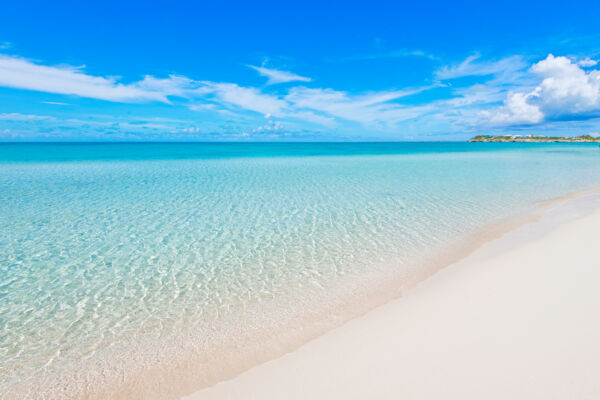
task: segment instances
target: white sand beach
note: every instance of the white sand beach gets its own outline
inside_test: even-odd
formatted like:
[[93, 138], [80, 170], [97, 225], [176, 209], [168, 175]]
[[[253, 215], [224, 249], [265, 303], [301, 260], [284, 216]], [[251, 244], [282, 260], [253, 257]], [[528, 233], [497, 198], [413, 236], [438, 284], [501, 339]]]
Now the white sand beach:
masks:
[[569, 399], [599, 399], [600, 393], [600, 195], [595, 193], [551, 207], [539, 221], [525, 225], [484, 246], [467, 258], [444, 269], [400, 298], [347, 323], [279, 358], [255, 367], [234, 378], [190, 395], [186, 400], [227, 399]]

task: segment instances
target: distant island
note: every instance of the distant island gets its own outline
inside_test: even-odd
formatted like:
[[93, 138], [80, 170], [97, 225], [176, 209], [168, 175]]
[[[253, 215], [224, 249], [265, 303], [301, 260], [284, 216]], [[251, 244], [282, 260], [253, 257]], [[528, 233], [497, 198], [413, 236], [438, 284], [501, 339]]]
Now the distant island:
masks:
[[547, 142], [570, 143], [600, 143], [600, 137], [595, 137], [588, 135], [584, 135], [573, 137], [539, 136], [529, 135], [525, 136], [519, 135], [505, 135], [501, 136], [485, 135], [478, 135], [468, 140], [471, 142]]

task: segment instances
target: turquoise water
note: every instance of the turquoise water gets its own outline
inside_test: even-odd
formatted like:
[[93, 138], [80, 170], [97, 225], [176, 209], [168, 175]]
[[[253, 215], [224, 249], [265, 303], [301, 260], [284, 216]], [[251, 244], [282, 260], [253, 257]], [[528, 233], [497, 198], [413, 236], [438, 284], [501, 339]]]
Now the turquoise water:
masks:
[[[42, 382], [54, 391], [49, 376], [61, 385], [64, 399], [83, 393], [87, 378], [71, 372], [82, 369], [103, 375], [118, 352], [127, 347], [128, 365], [162, 359], [160, 342], [173, 339], [193, 341], [200, 361], [205, 349], [219, 349], [265, 330], [284, 329], [297, 317], [305, 324], [324, 324], [319, 309], [344, 303], [358, 289], [376, 294], [379, 288], [368, 286], [379, 276], [410, 280], [422, 272], [423, 260], [445, 246], [452, 246], [484, 226], [530, 208], [542, 201], [600, 185], [600, 149], [595, 144], [359, 143], [263, 144], [155, 144], [0, 144], [0, 392], [7, 397]], [[131, 343], [154, 343], [151, 351]]]

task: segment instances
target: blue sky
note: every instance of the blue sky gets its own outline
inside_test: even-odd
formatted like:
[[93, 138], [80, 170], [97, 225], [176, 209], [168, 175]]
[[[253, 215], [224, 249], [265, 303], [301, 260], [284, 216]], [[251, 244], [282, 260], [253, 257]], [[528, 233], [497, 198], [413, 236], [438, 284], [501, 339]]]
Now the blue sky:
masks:
[[416, 4], [396, 2], [249, 2], [126, 2], [27, 2], [4, 3], [0, 15], [0, 141], [56, 140], [461, 140], [480, 133], [523, 133], [571, 135], [600, 133], [600, 42], [600, 2], [427, 2]]

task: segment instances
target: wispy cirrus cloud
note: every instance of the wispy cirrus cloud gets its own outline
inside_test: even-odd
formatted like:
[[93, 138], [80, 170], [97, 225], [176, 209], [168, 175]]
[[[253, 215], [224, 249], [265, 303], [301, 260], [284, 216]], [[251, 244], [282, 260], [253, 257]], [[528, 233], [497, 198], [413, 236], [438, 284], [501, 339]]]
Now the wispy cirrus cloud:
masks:
[[[414, 89], [380, 91], [367, 93], [354, 93], [326, 88], [310, 88], [302, 86], [294, 86], [285, 93], [265, 93], [262, 89], [226, 82], [197, 81], [183, 76], [172, 75], [162, 78], [147, 75], [141, 80], [127, 84], [119, 82], [114, 78], [87, 75], [82, 67], [41, 65], [18, 57], [0, 55], [0, 85], [24, 89], [86, 97], [116, 102], [145, 102], [152, 101], [170, 103], [169, 98], [176, 97], [189, 100], [188, 107], [192, 109], [213, 110], [220, 113], [240, 111], [253, 112], [278, 118], [291, 118], [331, 127], [342, 121], [381, 126], [391, 126], [399, 122], [418, 117], [435, 109], [435, 105], [429, 104], [414, 106], [399, 104], [397, 100], [439, 86], [440, 84], [425, 86]], [[288, 72], [262, 67], [250, 66], [269, 79], [269, 83], [298, 82], [307, 82], [311, 79]], [[468, 59], [452, 72], [446, 71], [446, 76], [473, 71], [472, 59]], [[485, 66], [486, 71], [498, 71], [498, 67]]]
[[306, 77], [302, 76], [289, 72], [275, 69], [267, 68], [263, 66], [258, 66], [248, 65], [248, 67], [253, 69], [257, 71], [260, 75], [265, 77], [268, 79], [267, 84], [270, 85], [282, 83], [293, 82], [297, 81], [304, 82], [310, 82], [311, 78]]
[[444, 80], [454, 79], [462, 77], [472, 76], [501, 75], [507, 76], [523, 70], [528, 67], [528, 63], [524, 60], [522, 56], [516, 55], [493, 61], [482, 61], [480, 54], [475, 54], [468, 57], [460, 63], [448, 66], [444, 66], [435, 71], [434, 74], [437, 79]]
[[354, 56], [343, 59], [348, 61], [357, 60], [373, 60], [382, 59], [405, 58], [423, 58], [431, 60], [439, 60], [439, 57], [425, 51], [421, 50], [398, 49], [396, 50], [383, 51], [381, 52]]
[[402, 105], [392, 102], [404, 97], [424, 91], [432, 88], [434, 86], [427, 86], [421, 88], [402, 90], [370, 93], [357, 95], [331, 89], [317, 89], [302, 87], [292, 88], [285, 98], [294, 108], [307, 109], [325, 114], [332, 117], [365, 124], [382, 124], [389, 125], [404, 120], [416, 117], [427, 108]]
[[0, 55], [0, 85], [13, 88], [84, 97], [119, 102], [140, 102], [155, 101], [169, 103], [168, 95], [181, 95], [181, 78], [173, 76], [167, 79], [161, 80], [148, 76], [143, 80], [129, 84], [120, 83], [114, 78], [89, 75], [83, 72], [83, 67], [63, 66], [48, 66], [35, 63], [19, 57]]
[[62, 102], [48, 101], [43, 101], [40, 103], [45, 104], [54, 105], [67, 106], [71, 106], [72, 104]]
[[259, 89], [251, 87], [245, 87], [231, 83], [223, 83], [203, 82], [203, 88], [198, 90], [204, 93], [205, 98], [218, 104], [223, 107], [246, 110], [262, 114], [266, 117], [291, 118], [319, 124], [326, 126], [330, 126], [334, 125], [334, 119], [326, 115], [320, 115], [308, 110], [303, 109], [296, 107], [284, 96], [280, 95], [263, 93]]
[[223, 83], [203, 82], [203, 86], [200, 91], [207, 96], [211, 96], [216, 101], [227, 105], [239, 107], [243, 109], [253, 111], [264, 114], [269, 114], [277, 116], [283, 115], [287, 107], [287, 103], [276, 96], [263, 93], [258, 88], [249, 87], [245, 87], [232, 83]]
[[585, 68], [588, 67], [592, 67], [597, 65], [598, 63], [598, 61], [590, 58], [591, 57], [586, 57], [577, 61], [576, 60], [576, 64], [580, 66]]
[[292, 87], [286, 94], [270, 94], [262, 92], [258, 88], [244, 87], [230, 83], [219, 83], [203, 82], [203, 87], [198, 90], [204, 92], [208, 99], [223, 106], [234, 107], [263, 114], [267, 117], [290, 118], [311, 122], [326, 126], [334, 126], [338, 120], [342, 120], [366, 124], [390, 124], [415, 117], [425, 109], [421, 107], [409, 107], [394, 103], [394, 101], [439, 86], [433, 85], [410, 89], [402, 90], [374, 92], [363, 94], [353, 94], [328, 88], [309, 88], [302, 86]]

